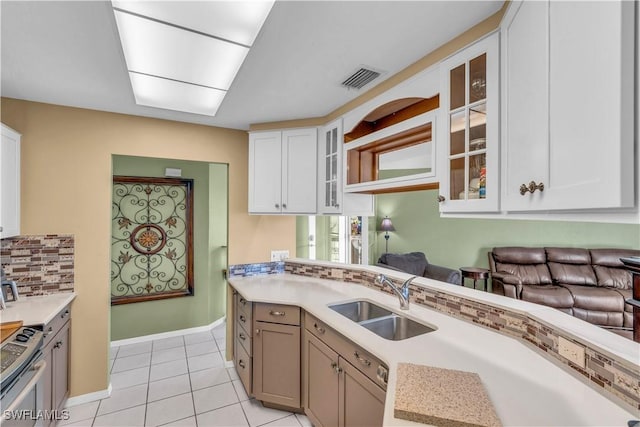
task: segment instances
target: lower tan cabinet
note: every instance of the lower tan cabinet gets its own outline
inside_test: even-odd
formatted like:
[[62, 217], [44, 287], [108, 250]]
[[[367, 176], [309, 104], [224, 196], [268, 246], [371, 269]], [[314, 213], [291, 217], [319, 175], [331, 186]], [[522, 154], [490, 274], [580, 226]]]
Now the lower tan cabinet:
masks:
[[[69, 393], [69, 363], [70, 341], [70, 312], [67, 306], [62, 311], [57, 314], [49, 323], [45, 325], [43, 330], [44, 334], [43, 353], [46, 364], [46, 369], [43, 378], [43, 409], [47, 411], [62, 410]], [[51, 425], [55, 420], [45, 419], [44, 424], [46, 426]]]
[[259, 321], [254, 321], [254, 341], [253, 390], [255, 398], [262, 401], [293, 408], [300, 408], [300, 327]]
[[234, 364], [247, 394], [268, 405], [300, 412], [303, 408], [315, 427], [381, 426], [383, 421], [386, 391], [387, 367], [380, 361], [308, 313], [302, 313], [298, 306], [249, 302], [234, 290], [233, 321]]
[[339, 359], [338, 354], [313, 335], [305, 332], [304, 352], [305, 356], [305, 412], [315, 426], [338, 426], [339, 414], [339, 376], [338, 367]]
[[385, 401], [386, 393], [371, 380], [352, 365], [340, 358], [339, 368], [341, 369], [340, 376], [340, 384], [339, 421], [339, 426], [367, 426], [371, 427], [382, 426], [383, 422]]
[[[383, 421], [385, 400], [386, 394], [385, 390], [343, 357], [345, 348], [354, 347], [350, 342], [315, 319], [307, 314], [305, 320], [306, 329], [304, 336], [304, 361], [303, 376], [305, 413], [316, 427], [382, 426]], [[375, 366], [377, 362], [360, 357], [367, 369]], [[314, 334], [320, 335], [342, 352], [337, 352]]]

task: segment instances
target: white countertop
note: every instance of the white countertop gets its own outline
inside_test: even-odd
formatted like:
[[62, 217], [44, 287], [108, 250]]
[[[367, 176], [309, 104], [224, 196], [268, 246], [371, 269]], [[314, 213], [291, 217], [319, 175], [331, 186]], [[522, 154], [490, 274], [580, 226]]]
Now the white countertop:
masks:
[[[398, 298], [364, 286], [336, 281], [288, 274], [267, 275], [269, 276], [233, 277], [228, 280], [248, 301], [298, 305], [388, 364], [390, 371], [383, 425], [423, 425], [394, 418], [393, 413], [396, 383], [396, 363], [405, 362], [478, 373], [504, 426], [626, 426], [629, 420], [640, 418], [640, 414], [628, 412], [547, 359], [518, 341], [487, 329], [465, 322], [416, 304], [400, 314], [437, 328], [436, 331], [401, 341], [389, 341], [378, 336], [330, 309], [327, 304], [357, 300], [369, 300], [400, 313]], [[468, 292], [456, 287], [456, 292]], [[441, 286], [434, 282], [428, 287]], [[489, 299], [498, 297], [486, 294]], [[429, 279], [417, 279], [418, 283]]]
[[45, 324], [52, 320], [55, 315], [67, 305], [72, 302], [76, 295], [75, 293], [57, 293], [44, 296], [21, 297], [18, 301], [11, 301], [6, 303], [7, 308], [0, 311], [0, 322], [6, 322], [22, 320], [25, 326]]

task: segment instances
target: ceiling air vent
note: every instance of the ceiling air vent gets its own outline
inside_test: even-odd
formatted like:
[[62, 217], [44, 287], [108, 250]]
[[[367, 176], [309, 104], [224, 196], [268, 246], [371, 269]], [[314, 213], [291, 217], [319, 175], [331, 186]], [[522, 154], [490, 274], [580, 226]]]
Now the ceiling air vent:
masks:
[[342, 85], [348, 88], [352, 88], [359, 89], [366, 85], [381, 75], [381, 73], [370, 69], [365, 68], [361, 68], [358, 70], [341, 83]]

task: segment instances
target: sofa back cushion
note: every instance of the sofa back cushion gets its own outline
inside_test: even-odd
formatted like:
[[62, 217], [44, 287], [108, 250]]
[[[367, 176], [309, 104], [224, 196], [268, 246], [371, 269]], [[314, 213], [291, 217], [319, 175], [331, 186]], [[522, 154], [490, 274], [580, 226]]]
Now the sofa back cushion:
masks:
[[385, 253], [380, 256], [378, 263], [388, 265], [397, 269], [413, 275], [422, 276], [424, 275], [428, 262], [424, 253], [420, 252], [412, 252], [403, 254]]
[[547, 285], [552, 283], [550, 272], [546, 264], [546, 255], [543, 248], [508, 247], [493, 248], [492, 254], [495, 264], [496, 272], [505, 273], [518, 277], [523, 285]]
[[590, 286], [596, 286], [597, 282], [596, 276], [591, 264], [591, 257], [588, 249], [574, 248], [545, 248], [549, 268], [552, 278], [555, 283], [564, 284]]
[[640, 256], [640, 250], [618, 249], [591, 249], [590, 252], [593, 266], [597, 280], [597, 286], [608, 287], [620, 289], [630, 289], [632, 284], [632, 278], [631, 274], [620, 260], [619, 258], [636, 256]]

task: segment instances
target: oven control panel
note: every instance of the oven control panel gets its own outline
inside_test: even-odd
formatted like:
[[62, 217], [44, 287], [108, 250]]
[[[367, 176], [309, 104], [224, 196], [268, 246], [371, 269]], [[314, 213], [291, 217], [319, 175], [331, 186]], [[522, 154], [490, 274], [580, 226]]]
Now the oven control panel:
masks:
[[26, 346], [13, 343], [8, 343], [2, 346], [1, 351], [0, 364], [2, 373], [10, 366], [25, 352], [27, 348]]
[[3, 389], [9, 376], [17, 373], [23, 365], [27, 363], [40, 349], [43, 340], [43, 336], [42, 332], [32, 328], [26, 327], [15, 332], [1, 344], [0, 351], [0, 374], [2, 378], [1, 384]]

